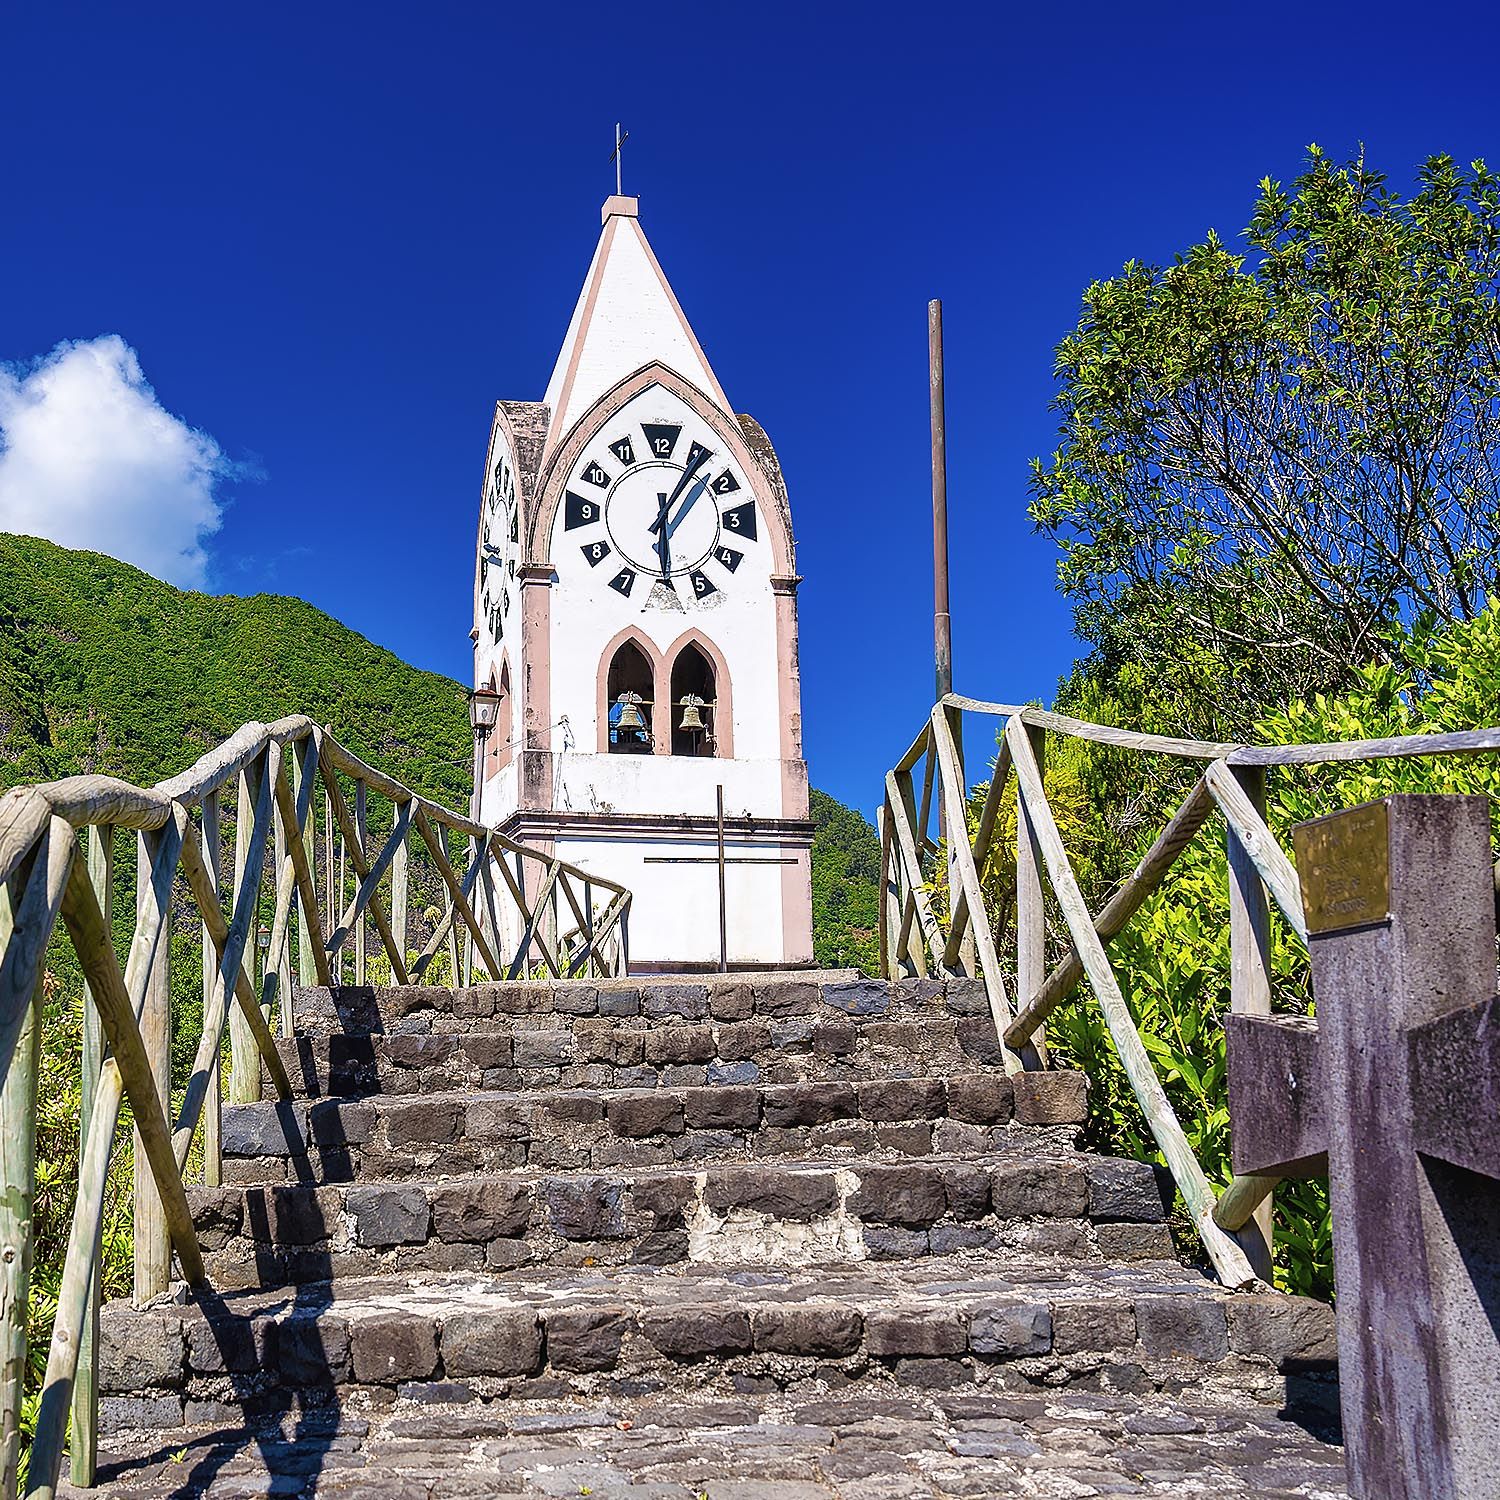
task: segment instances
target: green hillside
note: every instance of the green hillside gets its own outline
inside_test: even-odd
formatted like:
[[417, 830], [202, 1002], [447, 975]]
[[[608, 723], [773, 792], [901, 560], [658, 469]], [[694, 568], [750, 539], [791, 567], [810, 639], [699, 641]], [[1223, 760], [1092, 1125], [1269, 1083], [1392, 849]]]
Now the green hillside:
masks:
[[[468, 805], [471, 742], [464, 687], [447, 677], [417, 670], [299, 599], [265, 594], [244, 598], [180, 591], [112, 558], [0, 533], [0, 787], [84, 772], [112, 774], [146, 785], [176, 773], [247, 721], [302, 712], [329, 726], [356, 753], [437, 801], [461, 810]], [[813, 862], [815, 945], [819, 962], [873, 968], [879, 852], [873, 829], [857, 814], [815, 790], [812, 809], [817, 828]]]

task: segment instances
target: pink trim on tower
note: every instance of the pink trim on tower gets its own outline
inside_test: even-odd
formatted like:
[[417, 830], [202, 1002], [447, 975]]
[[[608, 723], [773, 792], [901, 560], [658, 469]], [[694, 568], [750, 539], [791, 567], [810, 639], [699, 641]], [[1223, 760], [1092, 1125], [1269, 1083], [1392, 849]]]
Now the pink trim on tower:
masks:
[[[566, 411], [577, 370], [604, 277], [606, 265], [620, 219], [611, 216], [606, 222], [596, 254], [593, 272], [585, 299], [584, 307], [555, 409], [550, 415], [553, 424]], [[555, 435], [549, 422], [547, 450], [552, 448]]]

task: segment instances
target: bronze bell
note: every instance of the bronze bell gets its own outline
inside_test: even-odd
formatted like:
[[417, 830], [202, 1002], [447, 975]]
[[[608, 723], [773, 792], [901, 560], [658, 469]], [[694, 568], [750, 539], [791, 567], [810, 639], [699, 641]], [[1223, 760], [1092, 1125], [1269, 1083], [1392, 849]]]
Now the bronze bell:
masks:
[[640, 706], [644, 701], [641, 695], [631, 690], [626, 690], [619, 695], [616, 701], [620, 709], [620, 714], [616, 727], [619, 731], [646, 731], [647, 725]]
[[683, 711], [679, 729], [684, 731], [691, 730], [702, 730], [707, 727], [700, 711], [706, 704], [706, 699], [696, 694], [689, 693], [679, 700]]

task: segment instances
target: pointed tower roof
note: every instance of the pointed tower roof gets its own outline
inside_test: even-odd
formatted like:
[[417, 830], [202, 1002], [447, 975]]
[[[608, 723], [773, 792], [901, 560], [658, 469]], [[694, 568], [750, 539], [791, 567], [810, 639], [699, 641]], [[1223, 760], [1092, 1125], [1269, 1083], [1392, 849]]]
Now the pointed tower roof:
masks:
[[553, 448], [584, 412], [615, 384], [650, 362], [658, 361], [695, 386], [727, 413], [732, 410], [639, 224], [637, 198], [615, 195], [604, 201], [599, 242], [543, 400], [552, 412], [546, 447]]

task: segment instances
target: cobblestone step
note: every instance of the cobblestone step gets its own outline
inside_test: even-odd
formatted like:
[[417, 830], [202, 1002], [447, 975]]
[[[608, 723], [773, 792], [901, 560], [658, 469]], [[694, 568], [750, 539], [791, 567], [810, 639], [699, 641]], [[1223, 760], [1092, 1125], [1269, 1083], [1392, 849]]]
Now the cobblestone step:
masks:
[[711, 1263], [758, 1266], [897, 1260], [975, 1250], [994, 1251], [997, 1266], [1042, 1254], [1090, 1259], [1173, 1259], [1161, 1178], [1143, 1163], [1077, 1155], [1039, 1159], [1010, 1153], [974, 1160], [809, 1162], [716, 1166], [700, 1171], [474, 1175], [436, 1182], [365, 1182], [344, 1186], [284, 1186], [189, 1190], [211, 1281], [219, 1290], [325, 1281], [335, 1277], [542, 1265]]
[[1053, 1071], [1007, 1078], [999, 1072], [935, 1078], [619, 1090], [605, 1095], [596, 1090], [458, 1091], [414, 1097], [394, 1095], [225, 1106], [222, 1126], [223, 1180], [230, 1185], [289, 1181], [334, 1182], [523, 1167], [573, 1168], [648, 1165], [821, 1151], [835, 1157], [880, 1149], [913, 1156], [1036, 1146], [1055, 1150], [1085, 1118], [1086, 1088], [1082, 1073]]
[[[657, 1021], [641, 1017], [587, 1016], [563, 1027], [556, 1015], [476, 1018], [473, 1030], [440, 1029], [455, 1024], [445, 1012], [428, 1016], [432, 1030], [368, 1034], [334, 1033], [278, 1041], [283, 1063], [299, 1091], [310, 1097], [427, 1093], [458, 1089], [627, 1088], [767, 1082], [842, 1081], [971, 1072], [996, 1061], [995, 1033], [990, 1018], [932, 1015], [916, 1020], [773, 1016], [743, 1020]], [[268, 1073], [263, 1078], [263, 1097], [272, 1097]]]
[[790, 1018], [843, 1021], [922, 1020], [945, 1015], [967, 1022], [990, 1018], [983, 985], [971, 979], [878, 981], [863, 978], [853, 971], [812, 971], [717, 977], [703, 980], [633, 978], [628, 980], [511, 982], [454, 989], [424, 986], [296, 988], [293, 1006], [298, 1034], [371, 1033], [418, 1034], [431, 1030], [455, 1032], [492, 1029], [496, 1018], [542, 1017], [560, 1026], [591, 1017], [664, 1023]]
[[1290, 1382], [1322, 1381], [1325, 1400], [1334, 1356], [1333, 1313], [1323, 1304], [1273, 1293], [1229, 1293], [1176, 1266], [1107, 1267], [1046, 1258], [998, 1271], [986, 1257], [952, 1257], [921, 1263], [731, 1273], [698, 1267], [337, 1280], [288, 1292], [251, 1292], [139, 1310], [112, 1303], [103, 1315], [100, 1364], [104, 1429], [158, 1429], [286, 1411], [357, 1406], [361, 1399], [563, 1400], [574, 1393], [601, 1400], [677, 1392], [754, 1393], [843, 1391], [856, 1381], [863, 1397], [907, 1387], [1055, 1392], [1071, 1388], [1138, 1397], [1154, 1393], [1237, 1394], [1248, 1401], [1287, 1404]]

